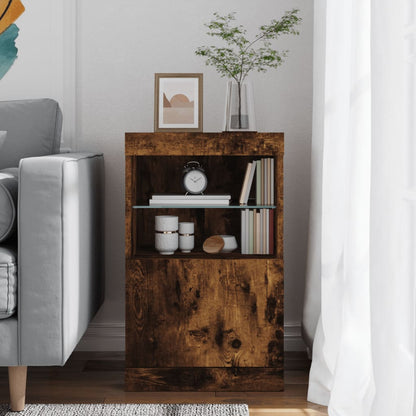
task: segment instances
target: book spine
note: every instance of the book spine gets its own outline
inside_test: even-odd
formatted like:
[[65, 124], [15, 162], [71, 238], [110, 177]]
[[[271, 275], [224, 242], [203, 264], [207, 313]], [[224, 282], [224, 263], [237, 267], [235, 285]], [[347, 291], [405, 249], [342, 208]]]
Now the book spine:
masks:
[[247, 254], [246, 251], [245, 241], [246, 231], [246, 223], [245, 218], [246, 214], [246, 210], [241, 210], [241, 234], [240, 238], [241, 252], [243, 254]]
[[231, 199], [231, 195], [184, 195], [179, 194], [175, 195], [165, 194], [167, 195], [159, 194], [155, 194], [149, 199], [154, 200], [178, 200], [191, 201], [198, 200], [196, 201], [211, 200], [229, 200]]
[[250, 161], [247, 165], [243, 182], [242, 186], [239, 200], [239, 204], [242, 205], [244, 204], [244, 200], [245, 192], [247, 188], [250, 170], [251, 168], [251, 163]]
[[255, 208], [253, 211], [253, 254], [258, 254], [257, 251], [257, 227], [258, 229], [257, 220], [257, 211]]
[[229, 200], [188, 200], [190, 201], [182, 200], [151, 200], [153, 199], [149, 200], [149, 205], [158, 205], [162, 206], [169, 205], [173, 205], [194, 206], [229, 206]]
[[264, 189], [264, 205], [267, 205], [268, 201], [267, 190], [267, 166], [268, 160], [269, 159], [265, 158], [264, 163], [264, 181], [263, 185]]
[[268, 209], [267, 208], [265, 217], [266, 219], [265, 223], [266, 227], [266, 231], [265, 233], [266, 239], [265, 237], [266, 245], [266, 250], [265, 254], [270, 254], [270, 248], [269, 241], [270, 243], [269, 229], [270, 211], [273, 211]]
[[274, 254], [274, 210], [270, 209], [272, 210], [269, 210], [269, 254]]
[[263, 229], [262, 227], [263, 233], [262, 239], [263, 241], [263, 254], [267, 254], [267, 231], [266, 227], [267, 223], [267, 209], [264, 209], [263, 216]]
[[261, 189], [261, 201], [260, 205], [263, 205], [264, 203], [264, 158], [262, 158], [261, 161], [261, 181], [260, 185]]
[[256, 205], [261, 205], [261, 160], [257, 160], [256, 163]]
[[259, 254], [263, 254], [264, 247], [263, 234], [263, 227], [264, 213], [264, 209], [260, 209], [260, 226], [259, 245]]
[[261, 227], [260, 212], [256, 212], [256, 254], [261, 254], [260, 247], [260, 241]]
[[271, 169], [270, 167], [271, 173], [271, 178], [270, 176], [271, 182], [270, 190], [271, 194], [270, 200], [271, 205], [274, 205], [274, 160], [272, 157], [271, 164]]
[[267, 184], [268, 192], [267, 190], [268, 200], [268, 205], [271, 205], [271, 158], [268, 158], [267, 169]]
[[248, 253], [250, 254], [254, 254], [254, 219], [253, 221], [254, 216], [254, 212], [253, 210], [249, 210], [249, 248]]
[[256, 167], [256, 164], [254, 160], [251, 164], [250, 169], [248, 181], [247, 185], [243, 199], [243, 203], [245, 206], [248, 202], [249, 196], [251, 191], [253, 180]]

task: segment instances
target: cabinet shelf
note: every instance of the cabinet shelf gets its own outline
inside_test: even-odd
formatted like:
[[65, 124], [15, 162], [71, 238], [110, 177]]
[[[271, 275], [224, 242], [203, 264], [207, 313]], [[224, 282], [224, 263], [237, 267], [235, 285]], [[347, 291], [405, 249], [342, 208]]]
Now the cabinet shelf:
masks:
[[177, 205], [171, 204], [173, 205], [135, 205], [131, 207], [134, 209], [161, 209], [165, 208], [167, 209], [171, 208], [178, 209], [184, 208], [182, 209], [276, 209], [276, 205], [231, 205], [227, 206], [223, 205]]
[[229, 253], [224, 253], [210, 254], [206, 253], [200, 249], [196, 248], [190, 253], [183, 253], [178, 250], [172, 255], [162, 255], [155, 251], [154, 247], [145, 247], [147, 248], [142, 248], [136, 252], [135, 256], [131, 257], [135, 260], [146, 259], [164, 259], [168, 260], [173, 259], [181, 259], [185, 260], [190, 259], [216, 260], [221, 259], [272, 259], [276, 257], [273, 255], [262, 255], [258, 254], [254, 255], [241, 254], [240, 249]]

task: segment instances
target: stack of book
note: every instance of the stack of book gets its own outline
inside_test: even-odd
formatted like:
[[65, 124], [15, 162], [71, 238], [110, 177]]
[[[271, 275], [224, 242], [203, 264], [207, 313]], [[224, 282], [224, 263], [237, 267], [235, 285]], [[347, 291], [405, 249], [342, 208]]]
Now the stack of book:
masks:
[[242, 188], [239, 201], [240, 205], [247, 205], [253, 182], [256, 176], [256, 205], [274, 205], [274, 158], [262, 158], [262, 159], [247, 163], [247, 166]]
[[241, 213], [241, 254], [273, 254], [274, 230], [274, 210], [270, 209], [243, 209]]
[[179, 205], [190, 206], [228, 206], [230, 203], [231, 195], [198, 195], [164, 194], [154, 194], [150, 200], [149, 198], [149, 206], [175, 206]]

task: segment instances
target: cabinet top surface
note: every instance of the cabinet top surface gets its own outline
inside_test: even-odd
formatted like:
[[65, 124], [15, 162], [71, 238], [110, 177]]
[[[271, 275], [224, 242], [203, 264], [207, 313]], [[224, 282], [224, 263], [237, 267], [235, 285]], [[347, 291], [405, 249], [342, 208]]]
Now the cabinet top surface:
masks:
[[168, 155], [245, 155], [254, 154], [271, 155], [284, 152], [284, 133], [254, 133], [249, 132], [239, 133], [234, 132], [226, 133], [164, 133], [126, 133], [125, 138], [125, 156]]

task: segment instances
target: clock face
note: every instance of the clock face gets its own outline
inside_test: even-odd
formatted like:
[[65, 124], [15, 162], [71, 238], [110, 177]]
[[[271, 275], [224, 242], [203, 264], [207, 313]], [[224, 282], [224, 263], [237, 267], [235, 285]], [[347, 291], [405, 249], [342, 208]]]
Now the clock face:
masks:
[[184, 186], [187, 192], [194, 194], [198, 194], [203, 192], [207, 186], [207, 179], [204, 173], [198, 170], [192, 170], [185, 174], [184, 179]]

